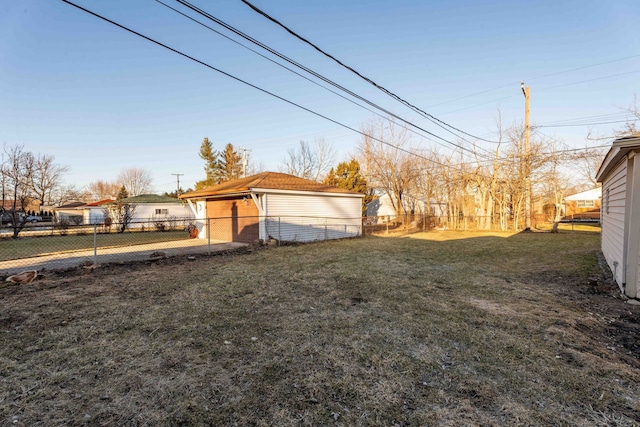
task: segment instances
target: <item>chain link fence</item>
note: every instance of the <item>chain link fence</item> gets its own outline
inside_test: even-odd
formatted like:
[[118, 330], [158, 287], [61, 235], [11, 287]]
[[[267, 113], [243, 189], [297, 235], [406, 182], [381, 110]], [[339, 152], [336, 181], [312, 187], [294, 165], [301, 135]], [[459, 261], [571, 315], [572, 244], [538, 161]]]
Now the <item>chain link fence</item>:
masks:
[[514, 230], [513, 220], [502, 218], [498, 216], [445, 216], [423, 215], [411, 215], [407, 214], [400, 218], [393, 216], [368, 216], [363, 218], [363, 231], [365, 235], [378, 234], [404, 234], [423, 231], [437, 230], [502, 231]]
[[251, 244], [263, 244], [269, 241], [275, 245], [294, 242], [299, 243], [360, 236], [362, 232], [362, 218], [338, 218], [293, 216], [253, 217], [197, 218], [175, 218], [160, 220], [104, 224], [76, 224], [48, 222], [28, 223], [21, 228], [17, 239], [12, 238], [15, 227], [11, 224], [0, 226], [0, 274], [7, 275], [26, 270], [57, 270], [111, 263], [152, 260], [181, 255], [209, 255], [216, 252], [232, 250]]
[[[400, 219], [394, 216], [368, 216], [363, 218], [363, 234], [368, 235], [404, 234], [434, 230], [455, 230], [478, 231], [511, 231], [516, 230], [513, 218], [494, 216], [445, 216], [423, 215], [406, 215]], [[564, 218], [560, 221], [569, 225], [589, 223], [599, 224], [599, 215], [589, 217], [583, 216]], [[532, 217], [532, 227], [549, 226], [552, 222], [545, 215], [539, 214]], [[522, 229], [522, 225], [517, 229]]]

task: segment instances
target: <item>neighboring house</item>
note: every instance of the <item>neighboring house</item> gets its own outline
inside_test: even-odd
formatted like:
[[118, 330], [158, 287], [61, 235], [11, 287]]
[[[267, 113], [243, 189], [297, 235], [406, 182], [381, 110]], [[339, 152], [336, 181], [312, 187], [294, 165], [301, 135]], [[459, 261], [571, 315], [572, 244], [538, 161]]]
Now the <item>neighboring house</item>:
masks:
[[82, 206], [83, 218], [83, 224], [103, 224], [106, 217], [104, 207], [108, 204], [113, 202], [113, 199], [106, 199], [100, 201], [88, 203]]
[[[136, 206], [129, 228], [153, 227], [157, 223], [166, 223], [174, 221], [187, 222], [193, 220], [195, 216], [189, 206], [181, 200], [169, 197], [156, 195], [140, 195], [122, 200]], [[57, 221], [67, 221], [72, 224], [83, 225], [103, 224], [107, 215], [105, 211], [110, 203], [114, 202], [113, 198], [89, 203], [76, 202], [60, 206], [54, 209]]]
[[188, 201], [196, 216], [200, 238], [210, 237], [215, 240], [251, 243], [259, 239], [266, 240], [272, 238], [285, 241], [310, 241], [349, 237], [361, 235], [362, 221], [362, 202], [363, 194], [357, 193], [282, 173], [264, 172], [259, 174], [224, 183], [201, 190], [185, 193], [179, 197]]
[[135, 205], [135, 208], [130, 228], [147, 227], [156, 223], [165, 223], [173, 221], [179, 221], [183, 222], [195, 219], [194, 213], [184, 201], [172, 197], [150, 194], [146, 194], [123, 199], [120, 201]]
[[640, 136], [620, 138], [614, 141], [596, 175], [597, 181], [602, 183], [601, 246], [604, 256], [613, 274], [615, 280], [625, 295], [631, 298], [637, 298], [640, 278]]
[[[426, 201], [422, 198], [416, 198], [405, 194], [403, 197], [403, 211], [409, 215], [421, 215], [446, 216], [446, 205], [432, 200], [428, 210]], [[383, 222], [388, 220], [392, 221], [396, 219], [396, 211], [388, 194], [386, 193], [366, 205], [366, 217], [384, 217]]]
[[600, 187], [571, 195], [564, 198], [564, 212], [565, 218], [570, 219], [599, 220], [600, 218], [600, 210], [602, 194], [602, 188]]
[[54, 215], [56, 221], [67, 221], [72, 224], [82, 224], [83, 220], [83, 210], [86, 203], [78, 201], [79, 202], [73, 202], [63, 205], [54, 208]]

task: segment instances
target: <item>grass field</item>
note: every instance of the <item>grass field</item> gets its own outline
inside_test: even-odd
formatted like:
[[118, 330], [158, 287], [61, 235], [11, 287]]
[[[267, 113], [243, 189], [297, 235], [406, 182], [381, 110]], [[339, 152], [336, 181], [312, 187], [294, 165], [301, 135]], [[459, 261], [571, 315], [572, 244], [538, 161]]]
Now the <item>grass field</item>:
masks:
[[640, 370], [635, 323], [640, 310], [616, 297], [617, 291], [598, 266], [599, 233], [562, 231], [558, 233], [491, 234], [447, 232], [418, 234], [400, 238], [371, 237], [258, 250], [247, 254], [202, 258], [189, 262], [170, 258], [157, 265], [138, 264], [73, 273], [53, 273], [30, 285], [0, 288], [2, 345], [0, 349], [0, 425], [180, 425], [493, 426], [634, 426], [640, 424]]
[[[0, 261], [4, 261], [46, 255], [56, 253], [83, 250], [90, 250], [94, 248], [94, 233], [86, 234], [71, 234], [64, 236], [32, 236], [15, 239], [8, 238], [0, 239]], [[129, 246], [178, 240], [184, 240], [190, 238], [185, 231], [171, 231], [163, 232], [151, 231], [145, 232], [111, 233], [105, 234], [99, 232], [96, 236], [97, 248]]]

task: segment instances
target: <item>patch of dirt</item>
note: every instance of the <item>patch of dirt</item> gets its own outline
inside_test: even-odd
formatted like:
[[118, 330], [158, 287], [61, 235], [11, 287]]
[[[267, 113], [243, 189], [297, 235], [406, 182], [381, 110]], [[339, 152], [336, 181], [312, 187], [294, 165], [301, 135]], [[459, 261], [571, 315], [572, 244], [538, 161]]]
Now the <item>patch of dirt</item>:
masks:
[[589, 314], [604, 320], [606, 324], [604, 328], [599, 324], [581, 323], [573, 327], [596, 340], [626, 363], [636, 368], [640, 368], [640, 305], [632, 304], [621, 292], [611, 273], [603, 259], [602, 255], [599, 251], [596, 255], [599, 261], [600, 268], [598, 272], [585, 281], [565, 272], [553, 270], [538, 272], [525, 278], [525, 282], [538, 287], [542, 287], [565, 298], [572, 300], [581, 306]]

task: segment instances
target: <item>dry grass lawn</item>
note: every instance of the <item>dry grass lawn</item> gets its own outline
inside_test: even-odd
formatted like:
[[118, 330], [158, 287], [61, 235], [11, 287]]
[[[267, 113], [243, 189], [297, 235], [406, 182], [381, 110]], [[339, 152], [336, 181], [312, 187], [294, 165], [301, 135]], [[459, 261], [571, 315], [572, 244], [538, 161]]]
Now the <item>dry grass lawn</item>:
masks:
[[12, 260], [68, 252], [88, 250], [92, 250], [95, 244], [99, 248], [121, 247], [189, 239], [188, 234], [184, 231], [171, 231], [163, 232], [151, 231], [149, 232], [137, 232], [97, 234], [95, 242], [93, 232], [85, 234], [72, 234], [64, 236], [22, 236], [18, 239], [4, 238], [0, 239], [0, 261]]
[[431, 232], [400, 238], [373, 237], [267, 249], [188, 261], [181, 259], [51, 274], [31, 284], [0, 288], [0, 425], [25, 426], [88, 425], [469, 426], [631, 426], [640, 424], [639, 307], [624, 303], [598, 265], [599, 233], [579, 232], [508, 234]]

